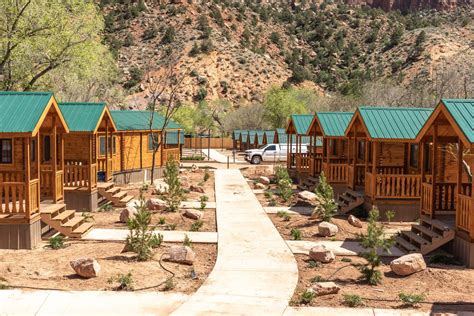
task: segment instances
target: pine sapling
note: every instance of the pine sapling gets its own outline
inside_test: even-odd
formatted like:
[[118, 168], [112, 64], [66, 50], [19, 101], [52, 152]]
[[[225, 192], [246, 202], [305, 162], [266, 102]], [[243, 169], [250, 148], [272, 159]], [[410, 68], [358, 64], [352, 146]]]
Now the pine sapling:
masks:
[[321, 172], [319, 179], [319, 183], [315, 190], [317, 196], [320, 203], [314, 208], [313, 214], [317, 214], [322, 220], [327, 222], [331, 221], [332, 217], [337, 214], [337, 205], [334, 199], [334, 194], [332, 186], [328, 182], [324, 172]]
[[177, 163], [171, 155], [169, 160], [167, 160], [164, 172], [164, 182], [168, 185], [168, 189], [167, 193], [164, 198], [168, 205], [168, 210], [174, 212], [178, 210], [183, 199], [184, 195], [184, 191], [181, 184], [179, 177], [179, 166], [178, 161]]
[[393, 238], [385, 238], [384, 225], [377, 222], [379, 215], [379, 210], [375, 207], [369, 212], [367, 231], [367, 235], [359, 235], [361, 245], [365, 250], [358, 254], [365, 259], [366, 259], [367, 263], [359, 268], [363, 276], [368, 283], [372, 285], [376, 285], [380, 283], [382, 277], [381, 272], [377, 269], [381, 264], [381, 259], [378, 253], [379, 249], [390, 253], [390, 248], [393, 246], [394, 242]]

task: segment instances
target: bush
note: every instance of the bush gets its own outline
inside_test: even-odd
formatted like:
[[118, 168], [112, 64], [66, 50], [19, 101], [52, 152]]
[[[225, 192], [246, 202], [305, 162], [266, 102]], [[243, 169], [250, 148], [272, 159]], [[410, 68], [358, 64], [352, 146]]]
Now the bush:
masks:
[[422, 302], [425, 298], [425, 295], [421, 294], [409, 294], [401, 292], [399, 295], [400, 300], [406, 305], [412, 307], [417, 305]]
[[214, 45], [211, 39], [206, 39], [201, 42], [201, 44], [200, 51], [205, 54], [209, 54], [210, 52], [214, 50]]
[[197, 101], [203, 101], [207, 96], [207, 92], [206, 88], [202, 87], [200, 87], [195, 97]]
[[154, 24], [144, 31], [142, 38], [145, 40], [149, 40], [155, 38], [158, 34], [158, 30]]
[[166, 30], [163, 37], [162, 38], [161, 43], [164, 44], [168, 44], [174, 42], [175, 38], [176, 32], [175, 28], [173, 26], [169, 26]]
[[164, 217], [160, 217], [159, 219], [159, 223], [160, 225], [164, 225], [166, 223], [166, 219]]
[[270, 36], [270, 39], [274, 44], [279, 45], [280, 45], [281, 41], [281, 38], [279, 33], [277, 32], [272, 32]]
[[185, 246], [192, 247], [192, 241], [186, 233], [185, 236], [185, 237], [183, 241], [183, 245]]
[[361, 296], [354, 294], [344, 294], [343, 297], [343, 304], [350, 307], [355, 307], [363, 305], [363, 299]]
[[204, 224], [202, 220], [196, 220], [191, 226], [190, 231], [196, 232], [200, 230], [202, 228], [203, 224]]
[[129, 89], [133, 87], [138, 84], [142, 80], [143, 76], [143, 70], [137, 67], [132, 67], [130, 70], [130, 79], [124, 84], [124, 88]]
[[318, 197], [320, 204], [315, 208], [313, 213], [317, 213], [323, 221], [331, 221], [332, 217], [337, 214], [337, 205], [334, 199], [334, 194], [333, 189], [329, 183], [328, 183], [326, 178], [323, 171], [319, 178], [319, 183], [316, 188], [315, 192]]
[[137, 259], [140, 261], [145, 261], [151, 259], [153, 255], [152, 249], [160, 246], [163, 240], [163, 236], [160, 234], [154, 234], [154, 227], [150, 226], [151, 220], [151, 213], [147, 210], [143, 196], [140, 196], [139, 203], [136, 207], [137, 213], [126, 222], [129, 229], [129, 233], [126, 239], [126, 248], [133, 252], [137, 253]]
[[315, 293], [314, 292], [309, 290], [305, 290], [300, 296], [300, 303], [305, 305], [310, 304], [315, 297]]
[[209, 170], [207, 169], [205, 169], [204, 174], [204, 179], [203, 177], [204, 182], [207, 182], [209, 180], [210, 176]]
[[367, 260], [367, 264], [362, 266], [359, 268], [363, 276], [368, 283], [372, 285], [376, 285], [380, 283], [382, 277], [381, 272], [377, 269], [381, 263], [381, 259], [377, 252], [380, 248], [389, 252], [394, 242], [393, 238], [385, 238], [384, 228], [383, 224], [378, 225], [377, 221], [379, 217], [379, 210], [375, 207], [370, 211], [368, 221], [367, 234], [360, 236], [360, 244], [366, 250], [358, 254], [362, 257]]
[[175, 288], [175, 284], [172, 278], [168, 278], [165, 283], [163, 290], [166, 291], [167, 291], [171, 290]]
[[110, 277], [107, 282], [112, 285], [115, 281], [119, 284], [115, 289], [115, 290], [120, 291], [129, 291], [133, 290], [133, 280], [132, 275], [130, 272], [127, 274], [119, 274], [115, 277]]
[[294, 240], [301, 240], [301, 235], [302, 235], [300, 230], [296, 228], [292, 228], [290, 233]]
[[279, 166], [278, 165], [275, 172], [275, 176], [279, 194], [282, 199], [286, 202], [290, 200], [293, 194], [292, 186], [292, 182], [290, 177], [286, 168]]
[[164, 173], [164, 182], [169, 186], [167, 193], [164, 198], [168, 205], [168, 210], [174, 212], [179, 209], [179, 208], [184, 196], [184, 194], [179, 177], [179, 163], [175, 161], [173, 157], [172, 157], [166, 161]]
[[189, 50], [188, 56], [193, 57], [194, 57], [201, 53], [200, 47], [198, 46], [196, 42], [194, 42], [193, 46], [190, 51]]
[[64, 237], [60, 235], [56, 235], [58, 236], [52, 237], [48, 240], [48, 246], [52, 249], [56, 250], [58, 249], [65, 248], [64, 241]]

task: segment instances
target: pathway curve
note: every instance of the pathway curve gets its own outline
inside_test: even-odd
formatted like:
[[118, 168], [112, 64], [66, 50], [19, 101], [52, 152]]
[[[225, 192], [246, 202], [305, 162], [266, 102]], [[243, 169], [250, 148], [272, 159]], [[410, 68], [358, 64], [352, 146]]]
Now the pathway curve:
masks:
[[[202, 152], [207, 156], [209, 152], [210, 158], [211, 159], [217, 162], [222, 163], [227, 163], [228, 161], [228, 156], [227, 156], [215, 149], [202, 149]], [[245, 161], [242, 161], [236, 158], [235, 162], [234, 162], [233, 157], [229, 157], [229, 163], [243, 163]]]
[[217, 170], [215, 175], [217, 224], [219, 233], [218, 256], [215, 267], [205, 282], [193, 296], [176, 310], [172, 315], [206, 315], [213, 314], [256, 315], [282, 315], [292, 296], [298, 280], [298, 271], [296, 261], [290, 250], [268, 217], [242, 175], [239, 170]]

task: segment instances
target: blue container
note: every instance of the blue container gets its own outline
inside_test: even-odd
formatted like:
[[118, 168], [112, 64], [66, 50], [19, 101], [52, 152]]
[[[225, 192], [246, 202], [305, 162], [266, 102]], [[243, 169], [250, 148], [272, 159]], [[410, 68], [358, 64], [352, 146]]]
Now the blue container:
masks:
[[106, 182], [106, 173], [103, 171], [99, 171], [97, 174], [98, 181], [101, 182]]

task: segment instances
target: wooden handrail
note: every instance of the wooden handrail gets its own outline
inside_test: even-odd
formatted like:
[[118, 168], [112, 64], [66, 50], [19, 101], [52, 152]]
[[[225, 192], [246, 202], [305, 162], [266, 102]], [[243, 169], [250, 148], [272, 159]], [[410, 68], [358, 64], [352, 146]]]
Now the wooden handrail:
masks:
[[458, 204], [456, 208], [456, 226], [468, 232], [470, 236], [474, 236], [474, 210], [473, 199], [471, 196], [460, 194], [458, 194], [457, 197]]
[[328, 181], [332, 183], [347, 183], [348, 177], [348, 165], [345, 163], [331, 163], [323, 162], [323, 170]]
[[[366, 180], [366, 189], [368, 180], [372, 185], [372, 181], [375, 181], [375, 192], [372, 193], [373, 189], [369, 189], [370, 195], [377, 198], [391, 198], [408, 199], [419, 198], [421, 194], [421, 175], [410, 175], [388, 174], [377, 174], [374, 176], [368, 172], [365, 176], [370, 175], [370, 179]], [[372, 188], [370, 185], [369, 188]]]

